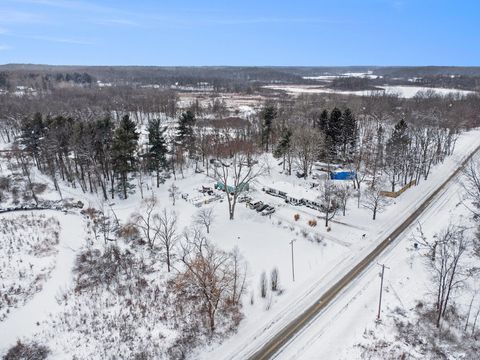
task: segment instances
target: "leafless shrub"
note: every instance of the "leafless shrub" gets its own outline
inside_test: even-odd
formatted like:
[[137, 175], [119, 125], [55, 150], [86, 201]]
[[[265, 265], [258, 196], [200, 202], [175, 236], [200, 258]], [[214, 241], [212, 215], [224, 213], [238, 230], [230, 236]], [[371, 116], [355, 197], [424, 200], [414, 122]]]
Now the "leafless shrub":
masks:
[[272, 291], [277, 291], [279, 287], [279, 272], [277, 267], [275, 267], [271, 272], [270, 280], [271, 288]]
[[263, 298], [265, 298], [267, 294], [267, 277], [265, 271], [263, 271], [260, 278], [260, 296]]
[[50, 354], [50, 350], [45, 346], [40, 344], [35, 341], [28, 343], [24, 343], [20, 341], [17, 341], [16, 345], [9, 349], [5, 356], [2, 358], [5, 360], [40, 360], [47, 359], [48, 355]]

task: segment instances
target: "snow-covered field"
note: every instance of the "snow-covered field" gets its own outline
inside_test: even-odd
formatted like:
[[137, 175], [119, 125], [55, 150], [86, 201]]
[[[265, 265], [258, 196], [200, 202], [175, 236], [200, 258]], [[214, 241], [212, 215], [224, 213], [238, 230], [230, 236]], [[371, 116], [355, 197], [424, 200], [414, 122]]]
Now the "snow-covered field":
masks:
[[[57, 234], [59, 242], [57, 248], [55, 263], [54, 269], [49, 273], [49, 277], [44, 283], [41, 290], [37, 293], [22, 307], [12, 310], [4, 321], [0, 323], [0, 353], [15, 342], [17, 338], [29, 336], [36, 331], [39, 324], [48, 318], [50, 312], [57, 312], [59, 308], [56, 297], [61, 295], [62, 291], [71, 284], [72, 275], [71, 271], [77, 250], [84, 245], [85, 234], [82, 219], [76, 215], [71, 215], [47, 210], [45, 211], [38, 211], [33, 215], [27, 216], [43, 216], [49, 218], [53, 218], [60, 223], [60, 234]], [[30, 228], [36, 231], [35, 235], [29, 235], [34, 237], [38, 235], [39, 237], [51, 235], [44, 229], [42, 230], [37, 227]], [[1, 214], [2, 219], [12, 218], [14, 216], [18, 219], [22, 219], [22, 217], [18, 217], [17, 213]], [[48, 238], [49, 241], [54, 239]], [[24, 248], [23, 251], [28, 250]]]
[[[296, 186], [309, 186], [303, 181], [279, 173], [280, 166], [273, 165], [270, 174], [262, 178], [254, 185], [250, 195], [256, 200], [262, 200], [276, 206], [277, 212], [270, 217], [263, 216], [239, 203], [234, 221], [228, 220], [227, 201], [215, 201], [211, 205], [216, 217], [208, 237], [222, 249], [231, 250], [236, 246], [248, 263], [248, 291], [243, 301], [243, 310], [245, 317], [236, 333], [222, 344], [212, 343], [200, 349], [191, 358], [217, 359], [234, 358], [244, 358], [296, 316], [329, 287], [341, 275], [374, 247], [391, 229], [395, 227], [452, 173], [459, 163], [480, 144], [480, 130], [464, 133], [459, 137], [454, 154], [432, 170], [429, 180], [407, 191], [373, 221], [369, 210], [362, 207], [358, 208], [354, 198], [348, 203], [347, 218], [338, 214], [329, 231], [324, 228], [317, 212], [308, 208], [287, 205], [280, 199], [268, 195], [261, 190], [262, 186], [280, 181], [290, 182]], [[61, 226], [59, 249], [56, 266], [42, 290], [21, 308], [11, 313], [0, 326], [0, 353], [12, 345], [17, 337], [35, 334], [45, 340], [59, 358], [66, 353], [75, 354], [76, 348], [65, 340], [62, 346], [45, 338], [48, 328], [62, 310], [61, 304], [54, 299], [72, 285], [72, 271], [74, 256], [85, 244], [86, 234], [83, 221], [79, 215], [48, 212], [59, 219]], [[198, 190], [203, 185], [213, 186], [213, 180], [205, 175], [189, 173], [184, 178], [170, 179], [158, 189], [153, 186], [154, 180], [144, 185], [144, 196], [155, 193], [159, 202], [158, 208], [174, 209], [178, 216], [178, 227], [180, 231], [192, 224], [192, 219], [199, 209], [190, 202], [179, 198], [173, 207], [167, 189], [173, 182], [191, 198], [204, 197]], [[141, 205], [141, 193], [138, 188], [135, 194], [126, 200], [117, 200], [103, 204], [93, 195], [83, 194], [77, 189], [62, 187], [63, 196], [82, 200], [86, 206], [111, 208], [121, 222], [126, 222], [134, 212], [139, 210]], [[267, 277], [274, 268], [279, 269], [281, 292], [269, 292], [265, 298], [260, 297], [259, 286], [261, 274], [266, 271]], [[49, 184], [48, 198], [58, 198], [47, 178], [37, 173], [35, 179]], [[290, 243], [294, 238], [295, 282], [291, 275], [291, 250]], [[307, 225], [310, 219], [318, 219], [318, 224], [315, 228]], [[293, 220], [296, 213], [300, 215], [298, 221]]]
[[365, 72], [349, 72], [336, 75], [328, 75], [310, 76], [306, 76], [302, 77], [305, 79], [316, 80], [328, 80], [326, 81], [332, 80], [337, 78], [348, 77], [353, 77], [366, 78], [373, 79], [382, 78], [382, 76], [373, 74], [372, 70]]
[[57, 247], [59, 240], [59, 230], [60, 225], [54, 217], [47, 217], [43, 214], [39, 215], [34, 214], [20, 215], [10, 213], [0, 218], [0, 255], [2, 271], [0, 273], [0, 323], [16, 308], [20, 308], [32, 298], [37, 292], [41, 291], [44, 284], [49, 279], [51, 271], [55, 268], [55, 262], [58, 252]]
[[435, 94], [443, 96], [450, 95], [464, 96], [476, 93], [473, 91], [443, 88], [436, 88], [413, 86], [392, 86], [388, 85], [378, 86], [381, 90], [344, 91], [330, 89], [328, 88], [316, 85], [267, 85], [265, 88], [284, 91], [293, 95], [306, 94], [335, 93], [347, 95], [369, 96], [376, 94], [388, 94], [397, 95], [402, 98], [411, 98], [420, 92], [425, 92], [430, 91]]

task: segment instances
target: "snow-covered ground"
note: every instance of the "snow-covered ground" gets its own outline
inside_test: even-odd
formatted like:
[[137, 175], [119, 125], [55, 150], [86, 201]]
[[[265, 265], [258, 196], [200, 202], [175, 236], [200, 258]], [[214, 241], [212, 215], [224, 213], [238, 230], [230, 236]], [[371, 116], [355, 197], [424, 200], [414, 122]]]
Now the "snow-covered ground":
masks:
[[329, 81], [337, 78], [348, 77], [353, 77], [366, 78], [373, 79], [382, 78], [382, 76], [373, 74], [372, 70], [366, 72], [349, 72], [336, 75], [328, 75], [310, 76], [306, 76], [302, 77], [305, 79], [316, 80], [325, 80]]
[[473, 91], [444, 88], [436, 88], [413, 86], [391, 86], [389, 85], [377, 86], [383, 90], [342, 91], [330, 89], [328, 88], [316, 85], [267, 85], [265, 88], [284, 91], [294, 95], [304, 94], [335, 93], [347, 95], [369, 96], [373, 94], [395, 94], [402, 98], [411, 98], [420, 92], [432, 91], [435, 94], [443, 96], [450, 95], [466, 96], [467, 95], [477, 93]]
[[[208, 238], [227, 251], [237, 246], [249, 265], [248, 292], [245, 296], [243, 310], [245, 317], [236, 333], [220, 345], [215, 343], [195, 353], [190, 357], [209, 359], [244, 358], [295, 317], [377, 244], [390, 230], [398, 225], [437, 187], [450, 175], [462, 160], [480, 144], [480, 130], [464, 133], [459, 137], [454, 154], [432, 170], [429, 180], [407, 191], [373, 221], [369, 210], [357, 206], [355, 198], [349, 202], [346, 218], [338, 214], [328, 232], [319, 218], [317, 227], [309, 227], [308, 220], [317, 218], [319, 213], [309, 208], [286, 205], [281, 199], [266, 194], [261, 189], [265, 184], [286, 181], [299, 186], [306, 186], [305, 181], [279, 174], [280, 166], [273, 165], [270, 173], [254, 185], [250, 195], [256, 200], [262, 200], [276, 206], [277, 212], [270, 217], [263, 216], [239, 203], [234, 221], [228, 221], [227, 201], [216, 201], [209, 205], [213, 207], [216, 217]], [[1, 337], [0, 353], [13, 343], [17, 337], [41, 332], [49, 312], [62, 311], [54, 298], [71, 283], [72, 276], [70, 271], [75, 254], [85, 243], [85, 234], [80, 216], [56, 213], [62, 227], [57, 265], [41, 292], [22, 308], [10, 314], [6, 321], [0, 325], [0, 333], [9, 335]], [[179, 174], [177, 180], [170, 179], [158, 189], [154, 185], [154, 179], [143, 186], [144, 197], [155, 193], [159, 202], [159, 210], [165, 207], [177, 211], [179, 231], [192, 224], [192, 218], [199, 209], [190, 202], [179, 198], [173, 207], [167, 190], [173, 181], [189, 198], [204, 197], [198, 191], [202, 184], [212, 186], [214, 181], [204, 174], [194, 174], [190, 172], [183, 179]], [[81, 193], [79, 189], [62, 187], [63, 196], [81, 200], [88, 206], [111, 208], [122, 222], [127, 221], [133, 212], [138, 211], [141, 205], [141, 193], [137, 183], [136, 193], [126, 200], [115, 200], [102, 204], [95, 195]], [[269, 292], [266, 298], [259, 297], [259, 283], [262, 272], [270, 273], [275, 268], [279, 269], [282, 294]], [[58, 193], [54, 192], [48, 178], [36, 172], [35, 179], [49, 184], [48, 198], [58, 198]], [[291, 251], [290, 242], [294, 238], [295, 282], [291, 278]], [[294, 220], [295, 213], [300, 215], [299, 221]]]
[[[50, 272], [48, 280], [44, 283], [41, 291], [34, 295], [32, 299], [23, 306], [13, 310], [9, 313], [5, 321], [0, 322], [0, 354], [10, 346], [15, 343], [16, 339], [22, 337], [28, 337], [38, 330], [40, 324], [47, 319], [50, 313], [58, 311], [59, 307], [57, 302], [56, 297], [61, 295], [64, 290], [71, 285], [73, 263], [78, 249], [84, 245], [85, 237], [84, 225], [82, 220], [78, 215], [66, 214], [59, 212], [46, 210], [35, 212], [56, 218], [60, 223], [60, 230], [59, 243], [57, 247], [58, 251], [56, 258], [55, 268]], [[1, 214], [1, 218], [14, 216], [20, 213]]]
[[[424, 201], [458, 166], [464, 158], [480, 145], [480, 131], [465, 133], [460, 139], [454, 155], [434, 169], [428, 181], [422, 183], [404, 193], [381, 214], [376, 221], [371, 220], [371, 214], [365, 208], [357, 208], [354, 199], [350, 203], [347, 217], [337, 216], [337, 223], [332, 224], [332, 230], [328, 233], [321, 223], [314, 229], [308, 227], [306, 221], [315, 216], [315, 211], [305, 208], [281, 206], [277, 215], [270, 220], [258, 219], [253, 223], [244, 223], [251, 231], [241, 226], [238, 230], [234, 223], [229, 228], [233, 234], [240, 233], [240, 239], [234, 240], [235, 236], [227, 236], [227, 242], [238, 245], [242, 253], [249, 262], [253, 275], [250, 289], [258, 293], [259, 274], [275, 266], [279, 268], [281, 276], [281, 283], [286, 292], [280, 296], [273, 296], [272, 305], [269, 299], [263, 300], [256, 298], [254, 305], [245, 304], [244, 309], [247, 318], [241, 323], [236, 335], [227, 340], [221, 345], [198, 356], [205, 359], [242, 359], [250, 355], [311, 304], [343, 275], [368, 253]], [[283, 222], [276, 229], [280, 230], [295, 213], [300, 213], [303, 225], [295, 223], [291, 219], [289, 223], [294, 230], [275, 231], [275, 219]], [[295, 238], [295, 283], [291, 277], [291, 255], [289, 241]], [[300, 230], [303, 226], [309, 234], [316, 233], [325, 240], [319, 244], [303, 237]], [[263, 231], [258, 237], [257, 232], [261, 230], [256, 224], [260, 222], [272, 222], [272, 229]], [[273, 204], [277, 198], [266, 195]], [[242, 220], [244, 215], [239, 211]]]
[[[368, 344], [369, 334], [375, 334], [377, 338], [394, 339], [392, 313], [396, 312], [409, 314], [419, 300], [432, 303], [430, 273], [426, 268], [424, 259], [418, 250], [414, 250], [412, 238], [417, 234], [417, 228], [420, 224], [426, 236], [431, 237], [443, 227], [449, 224], [468, 224], [471, 214], [462, 202], [463, 187], [456, 178], [441, 194], [412, 226], [384, 253], [378, 258], [378, 262], [371, 265], [368, 270], [352, 284], [321, 314], [299, 334], [277, 355], [277, 359], [356, 359], [362, 357], [362, 345]], [[384, 291], [382, 301], [382, 322], [376, 323], [378, 307], [380, 279], [379, 275], [381, 267], [377, 264], [384, 264], [389, 267], [385, 271]], [[397, 340], [402, 344], [402, 339]]]
[[4, 320], [12, 310], [23, 306], [32, 297], [41, 290], [44, 284], [49, 278], [51, 272], [55, 266], [55, 261], [58, 252], [57, 247], [59, 240], [59, 224], [55, 217], [47, 217], [43, 214], [26, 214], [10, 213], [0, 217], [0, 262], [2, 270], [0, 274], [0, 322]]

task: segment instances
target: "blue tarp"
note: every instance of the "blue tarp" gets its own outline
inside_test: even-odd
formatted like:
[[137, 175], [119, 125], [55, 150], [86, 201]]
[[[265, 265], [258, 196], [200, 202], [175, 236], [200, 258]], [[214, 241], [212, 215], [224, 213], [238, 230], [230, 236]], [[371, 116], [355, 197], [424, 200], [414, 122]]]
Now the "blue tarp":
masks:
[[333, 180], [350, 180], [354, 179], [355, 175], [355, 172], [351, 171], [343, 171], [339, 172], [331, 172], [330, 175], [330, 179]]

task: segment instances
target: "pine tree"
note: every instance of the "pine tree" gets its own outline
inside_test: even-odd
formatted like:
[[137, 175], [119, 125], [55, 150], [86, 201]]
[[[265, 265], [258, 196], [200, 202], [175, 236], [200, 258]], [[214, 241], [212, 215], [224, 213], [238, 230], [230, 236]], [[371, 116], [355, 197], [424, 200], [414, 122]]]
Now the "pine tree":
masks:
[[120, 181], [120, 186], [123, 191], [123, 195], [126, 200], [127, 196], [127, 190], [134, 186], [128, 183], [128, 174], [136, 169], [136, 159], [135, 154], [137, 149], [139, 136], [137, 132], [135, 123], [130, 119], [128, 115], [125, 115], [122, 119], [114, 134], [112, 148], [112, 163], [114, 171], [117, 175]]
[[325, 133], [327, 132], [329, 119], [329, 115], [327, 110], [326, 109], [321, 112], [318, 122], [318, 126], [321, 131]]
[[287, 168], [288, 175], [291, 175], [291, 162], [292, 142], [292, 138], [293, 132], [288, 128], [284, 128], [282, 131], [281, 137], [279, 142], [273, 153], [274, 157], [279, 158], [283, 158], [283, 169], [285, 170], [286, 163], [288, 163], [288, 170]]
[[32, 119], [26, 119], [22, 122], [21, 131], [21, 142], [25, 150], [33, 157], [37, 167], [41, 168], [39, 158], [41, 141], [45, 134], [45, 124], [40, 113], [37, 112]]
[[187, 111], [183, 113], [178, 120], [177, 133], [175, 140], [176, 140], [177, 144], [187, 150], [191, 146], [194, 139], [193, 127], [195, 126], [195, 115], [191, 110], [187, 110]]
[[339, 109], [335, 107], [330, 114], [326, 135], [327, 148], [331, 159], [337, 157], [337, 149], [339, 145], [343, 131], [343, 122], [342, 113]]
[[344, 161], [350, 161], [356, 144], [357, 136], [357, 125], [356, 120], [354, 116], [348, 107], [344, 112], [342, 117], [343, 123], [342, 133], [341, 138], [342, 152], [342, 156]]
[[392, 192], [396, 191], [395, 190], [395, 186], [398, 180], [402, 170], [402, 163], [405, 156], [407, 152], [410, 139], [408, 132], [408, 125], [402, 118], [395, 126], [391, 136], [387, 142], [386, 147], [386, 163], [387, 171], [390, 177], [390, 182], [392, 186]]
[[276, 108], [272, 105], [269, 105], [264, 108], [262, 115], [263, 120], [262, 127], [262, 145], [265, 146], [265, 151], [268, 151], [273, 128], [273, 121], [276, 117], [277, 116], [277, 112]]
[[160, 179], [160, 173], [161, 169], [165, 169], [167, 166], [167, 162], [166, 155], [168, 151], [165, 135], [166, 127], [161, 127], [161, 123], [160, 119], [155, 119], [148, 122], [148, 133], [149, 149], [147, 154], [148, 162], [148, 166], [150, 171], [155, 171], [157, 180], [157, 187], [159, 187]]

